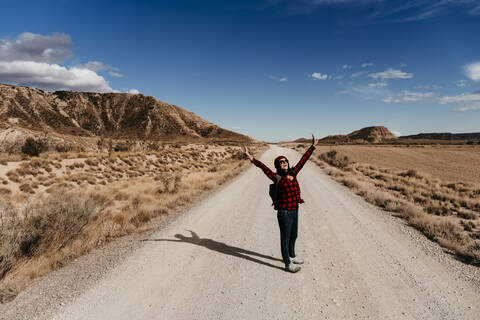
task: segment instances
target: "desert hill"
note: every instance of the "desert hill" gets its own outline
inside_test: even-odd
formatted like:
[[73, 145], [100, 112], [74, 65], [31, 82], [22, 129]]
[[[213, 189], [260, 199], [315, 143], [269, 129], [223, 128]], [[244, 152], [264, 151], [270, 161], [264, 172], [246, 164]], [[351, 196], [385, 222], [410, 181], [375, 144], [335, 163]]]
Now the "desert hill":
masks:
[[162, 102], [152, 97], [139, 94], [115, 93], [95, 93], [62, 91], [50, 92], [37, 89], [19, 86], [0, 84], [0, 140], [5, 139], [6, 135], [13, 136], [21, 136], [27, 133], [53, 133], [57, 135], [62, 135], [90, 137], [100, 137], [120, 139], [148, 139], [168, 141], [177, 139], [192, 140], [210, 140], [251, 141], [251, 138], [220, 127], [203, 119], [195, 114], [177, 106]]
[[401, 136], [398, 138], [405, 139], [416, 139], [437, 140], [467, 140], [471, 139], [476, 140], [480, 140], [480, 132], [476, 133], [454, 133], [447, 132], [443, 133], [422, 133], [414, 135], [411, 135]]
[[346, 135], [330, 135], [319, 140], [320, 143], [379, 143], [396, 140], [398, 138], [385, 127], [383, 126], [372, 126], [370, 127], [366, 127]]

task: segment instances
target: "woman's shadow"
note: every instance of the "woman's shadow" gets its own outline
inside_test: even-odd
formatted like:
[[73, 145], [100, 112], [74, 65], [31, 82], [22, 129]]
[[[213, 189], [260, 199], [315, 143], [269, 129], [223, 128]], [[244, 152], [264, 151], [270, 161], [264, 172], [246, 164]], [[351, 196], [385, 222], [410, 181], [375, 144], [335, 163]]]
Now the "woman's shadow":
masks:
[[189, 243], [207, 248], [214, 251], [228, 255], [240, 258], [253, 262], [274, 268], [284, 270], [280, 267], [253, 257], [254, 256], [261, 258], [268, 259], [274, 261], [278, 261], [283, 262], [283, 260], [279, 259], [266, 255], [236, 247], [225, 244], [225, 243], [206, 238], [200, 238], [194, 231], [188, 230], [191, 234], [191, 237], [188, 237], [181, 234], [176, 234], [175, 237], [179, 240], [169, 239], [146, 239], [141, 241], [154, 241], [177, 242], [182, 242]]

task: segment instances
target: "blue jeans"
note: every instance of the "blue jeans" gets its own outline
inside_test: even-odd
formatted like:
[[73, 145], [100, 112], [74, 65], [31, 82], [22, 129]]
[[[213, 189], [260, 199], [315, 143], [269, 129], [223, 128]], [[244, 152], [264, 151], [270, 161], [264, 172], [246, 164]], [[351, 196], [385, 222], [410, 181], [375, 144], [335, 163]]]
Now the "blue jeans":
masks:
[[281, 209], [277, 211], [277, 217], [280, 229], [281, 251], [283, 260], [286, 265], [290, 264], [290, 257], [295, 257], [295, 242], [297, 237], [298, 231], [298, 209], [292, 210], [285, 210]]

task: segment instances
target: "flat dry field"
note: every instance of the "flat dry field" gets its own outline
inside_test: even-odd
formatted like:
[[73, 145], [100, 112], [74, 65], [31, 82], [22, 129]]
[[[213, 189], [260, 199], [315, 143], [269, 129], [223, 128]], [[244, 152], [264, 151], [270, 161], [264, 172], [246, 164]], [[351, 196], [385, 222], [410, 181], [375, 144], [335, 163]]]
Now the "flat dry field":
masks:
[[357, 145], [340, 145], [338, 146], [317, 146], [316, 154], [320, 154], [335, 149], [346, 155], [355, 162], [384, 167], [390, 167], [409, 170], [413, 169], [439, 179], [444, 182], [449, 182], [480, 183], [480, 146], [450, 146], [446, 145], [420, 146], [379, 146]]

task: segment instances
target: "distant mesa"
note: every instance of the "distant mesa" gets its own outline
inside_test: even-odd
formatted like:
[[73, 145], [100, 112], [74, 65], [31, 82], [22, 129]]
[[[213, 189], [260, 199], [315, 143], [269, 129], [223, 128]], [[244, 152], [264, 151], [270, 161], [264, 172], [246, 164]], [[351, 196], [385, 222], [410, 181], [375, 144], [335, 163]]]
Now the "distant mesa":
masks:
[[346, 135], [330, 135], [319, 140], [319, 143], [378, 143], [393, 142], [398, 138], [385, 127], [383, 126], [372, 126], [370, 127], [366, 127]]
[[[466, 140], [475, 143], [473, 140], [480, 141], [480, 133], [422, 133], [414, 135], [409, 135], [397, 137], [384, 126], [371, 126], [358, 130], [346, 135], [329, 135], [319, 140], [319, 144], [367, 144], [371, 143], [394, 144], [428, 144], [437, 143], [448, 144], [465, 143]], [[308, 143], [311, 139], [301, 138], [293, 141], [299, 143]]]
[[414, 135], [411, 135], [401, 136], [398, 138], [405, 139], [411, 139], [434, 140], [480, 140], [480, 132], [476, 133], [454, 133], [446, 132], [444, 133], [422, 133]]
[[51, 92], [27, 87], [10, 85], [0, 84], [0, 139], [7, 135], [18, 137], [21, 132], [30, 135], [50, 133], [57, 136], [96, 137], [123, 139], [172, 141], [184, 140], [189, 141], [204, 141], [221, 140], [243, 142], [253, 141], [250, 137], [222, 128], [201, 118], [197, 115], [180, 107], [162, 102], [152, 97], [140, 94], [114, 93], [97, 93], [62, 91]]

